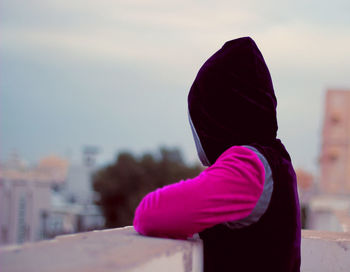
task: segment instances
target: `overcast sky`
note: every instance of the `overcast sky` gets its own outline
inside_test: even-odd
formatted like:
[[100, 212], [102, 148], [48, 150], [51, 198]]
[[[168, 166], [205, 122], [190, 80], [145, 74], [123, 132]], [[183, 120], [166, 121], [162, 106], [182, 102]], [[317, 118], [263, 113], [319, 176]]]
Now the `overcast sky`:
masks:
[[350, 6], [349, 0], [319, 1], [183, 1], [163, 1], [52, 0], [1, 0], [0, 5], [0, 123], [1, 159], [6, 159], [12, 150], [17, 150], [28, 162], [34, 162], [46, 155], [55, 154], [77, 160], [84, 145], [96, 145], [101, 148], [100, 163], [113, 160], [117, 151], [127, 149], [137, 153], [155, 149], [161, 145], [181, 147], [189, 162], [197, 158], [187, 118], [187, 93], [198, 70], [205, 60], [222, 46], [225, 41], [244, 36], [251, 36], [259, 46], [270, 69], [278, 100], [279, 136], [290, 151], [295, 166], [316, 172], [322, 126], [324, 94], [328, 88], [350, 89]]

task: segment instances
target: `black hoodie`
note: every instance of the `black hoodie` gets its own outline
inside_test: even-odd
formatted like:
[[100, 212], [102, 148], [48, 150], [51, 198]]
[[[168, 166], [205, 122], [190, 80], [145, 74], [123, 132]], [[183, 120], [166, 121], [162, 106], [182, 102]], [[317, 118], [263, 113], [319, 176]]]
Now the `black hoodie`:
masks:
[[227, 42], [223, 47], [207, 60], [201, 68], [190, 90], [188, 97], [189, 115], [195, 131], [200, 141], [203, 152], [209, 164], [213, 164], [224, 151], [235, 145], [249, 145], [255, 147], [267, 160], [271, 169], [274, 182], [272, 195], [270, 203], [266, 211], [259, 221], [243, 229], [231, 229], [225, 225], [218, 225], [204, 231], [200, 235], [204, 242], [204, 265], [205, 271], [294, 271], [300, 271], [300, 217], [296, 178], [289, 155], [280, 140], [276, 139], [277, 129], [276, 109], [277, 103], [270, 74], [262, 55], [252, 38], [245, 37]]

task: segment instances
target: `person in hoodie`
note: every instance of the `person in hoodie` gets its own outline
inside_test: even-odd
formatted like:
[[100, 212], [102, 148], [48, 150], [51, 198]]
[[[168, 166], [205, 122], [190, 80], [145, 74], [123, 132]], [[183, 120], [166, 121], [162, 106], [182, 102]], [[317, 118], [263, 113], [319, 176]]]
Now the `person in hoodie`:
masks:
[[198, 233], [204, 244], [204, 271], [264, 271], [295, 272], [300, 271], [300, 249], [301, 233], [299, 203], [297, 189], [296, 176], [288, 153], [280, 140], [276, 138], [277, 130], [276, 108], [277, 103], [270, 74], [263, 57], [252, 38], [245, 37], [226, 42], [223, 47], [207, 60], [197, 74], [188, 96], [188, 107], [189, 119], [199, 157], [203, 165], [208, 166], [199, 176], [166, 186], [146, 195], [135, 211], [134, 228], [143, 235], [179, 239], [185, 239]]

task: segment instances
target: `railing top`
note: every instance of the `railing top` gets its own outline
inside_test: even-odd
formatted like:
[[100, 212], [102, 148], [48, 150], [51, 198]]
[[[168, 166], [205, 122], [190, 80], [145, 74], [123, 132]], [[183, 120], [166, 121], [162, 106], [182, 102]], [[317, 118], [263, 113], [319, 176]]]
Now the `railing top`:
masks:
[[30, 243], [18, 246], [11, 246], [0, 248], [0, 265], [3, 271], [36, 271], [85, 271], [123, 271], [133, 267], [137, 267], [148, 261], [163, 255], [169, 256], [181, 252], [191, 251], [193, 246], [201, 241], [187, 241], [167, 239], [151, 238], [138, 235], [132, 227], [125, 227], [125, 228], [96, 231], [71, 235], [60, 236], [55, 239], [34, 243]]
[[307, 230], [303, 230], [302, 233], [302, 238], [307, 239], [316, 239], [332, 241], [343, 241], [350, 242], [350, 232], [333, 232], [323, 231]]
[[[0, 266], [2, 272], [25, 271], [75, 272], [116, 271], [163, 271], [165, 266], [167, 271], [201, 271], [202, 256], [198, 252], [202, 250], [200, 240], [185, 241], [180, 240], [153, 238], [138, 235], [132, 227], [122, 228], [60, 236], [52, 240], [0, 248]], [[302, 257], [303, 271], [347, 271], [342, 269], [349, 266], [350, 232], [331, 232], [307, 230], [302, 230]], [[162, 264], [162, 268], [155, 270], [153, 265]]]

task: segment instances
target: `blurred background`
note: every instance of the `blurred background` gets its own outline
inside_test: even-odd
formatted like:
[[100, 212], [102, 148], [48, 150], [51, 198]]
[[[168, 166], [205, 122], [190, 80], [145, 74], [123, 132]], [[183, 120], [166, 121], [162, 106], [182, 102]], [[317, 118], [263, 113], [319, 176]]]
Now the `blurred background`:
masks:
[[259, 46], [270, 69], [278, 101], [279, 136], [289, 150], [297, 171], [303, 214], [303, 227], [339, 231], [349, 230], [350, 190], [350, 1], [277, 1], [181, 1], [37, 0], [2, 0], [0, 7], [0, 245], [11, 244], [50, 238], [60, 234], [127, 225], [131, 224], [134, 209], [144, 194], [160, 186], [193, 176], [201, 172], [187, 118], [187, 94], [198, 70], [205, 60], [229, 40], [243, 36], [251, 36]]

